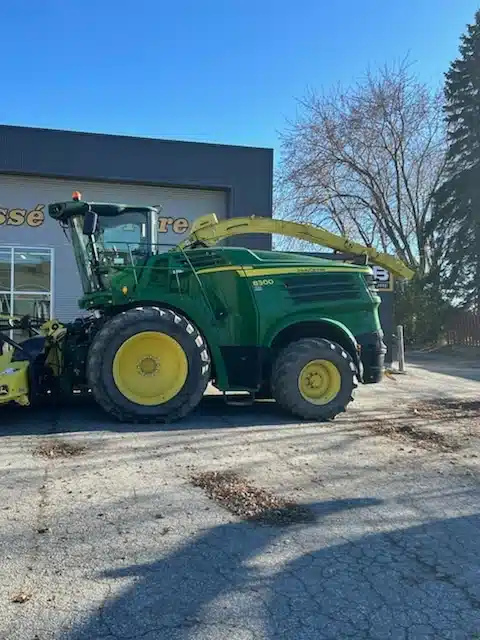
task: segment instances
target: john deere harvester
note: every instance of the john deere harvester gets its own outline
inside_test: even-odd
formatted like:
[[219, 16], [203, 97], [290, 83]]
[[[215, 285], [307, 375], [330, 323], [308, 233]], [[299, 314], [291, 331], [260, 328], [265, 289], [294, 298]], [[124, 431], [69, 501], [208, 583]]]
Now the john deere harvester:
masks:
[[[358, 381], [367, 385], [381, 381], [385, 350], [378, 312], [380, 301], [369, 262], [384, 266], [399, 277], [409, 278], [414, 274], [398, 260], [313, 226], [255, 217], [218, 221], [214, 214], [197, 219], [187, 240], [168, 252], [156, 243], [158, 211], [152, 207], [86, 202], [77, 194], [72, 201], [49, 204], [49, 215], [65, 228], [72, 244], [83, 287], [80, 308], [90, 313], [66, 325], [52, 320], [37, 326], [27, 319], [10, 320], [2, 328], [6, 351], [0, 358], [0, 401], [26, 405], [45, 395], [70, 394], [76, 389], [90, 390], [100, 407], [123, 422], [168, 422], [185, 416], [199, 404], [209, 382], [225, 393], [239, 391], [273, 399], [289, 413], [310, 420], [330, 420], [347, 408]], [[301, 238], [347, 254], [344, 261], [321, 259], [307, 255], [215, 245], [227, 237], [249, 233], [275, 233]], [[9, 332], [14, 325], [36, 334], [16, 343]]]

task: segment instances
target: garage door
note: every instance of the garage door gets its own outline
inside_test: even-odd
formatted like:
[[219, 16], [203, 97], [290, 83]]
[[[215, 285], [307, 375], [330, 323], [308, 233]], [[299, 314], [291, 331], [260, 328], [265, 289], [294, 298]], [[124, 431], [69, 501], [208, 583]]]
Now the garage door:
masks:
[[[220, 219], [226, 216], [226, 192], [219, 191], [89, 182], [0, 175], [0, 250], [13, 247], [22, 248], [22, 252], [16, 251], [15, 255], [31, 255], [24, 252], [34, 249], [51, 252], [52, 290], [48, 293], [53, 315], [66, 321], [78, 315], [77, 301], [81, 294], [80, 283], [70, 245], [58, 224], [49, 218], [46, 209], [49, 202], [70, 199], [73, 190], [79, 190], [85, 200], [118, 202], [127, 204], [151, 205], [160, 207], [159, 234], [158, 242], [167, 247], [176, 244], [184, 238], [194, 220], [201, 215], [215, 212]], [[0, 294], [14, 296], [14, 277], [12, 276], [11, 290]], [[182, 223], [175, 222], [181, 219]]]

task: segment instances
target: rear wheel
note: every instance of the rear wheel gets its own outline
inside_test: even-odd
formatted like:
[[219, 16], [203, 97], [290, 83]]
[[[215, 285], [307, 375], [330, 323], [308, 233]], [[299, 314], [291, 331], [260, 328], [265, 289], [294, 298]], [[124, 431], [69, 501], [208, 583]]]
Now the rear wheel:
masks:
[[121, 421], [138, 422], [165, 422], [182, 418], [195, 408], [202, 398], [210, 377], [210, 358], [206, 344], [196, 328], [183, 316], [170, 310], [153, 307], [146, 307], [126, 311], [108, 321], [96, 335], [90, 348], [87, 365], [88, 382], [96, 401], [105, 410]]
[[271, 378], [272, 394], [277, 403], [292, 414], [305, 419], [323, 421], [330, 420], [340, 413], [345, 411], [347, 406], [353, 399], [352, 394], [355, 387], [356, 368], [350, 355], [338, 344], [325, 339], [307, 338], [292, 342], [281, 351], [274, 363]]

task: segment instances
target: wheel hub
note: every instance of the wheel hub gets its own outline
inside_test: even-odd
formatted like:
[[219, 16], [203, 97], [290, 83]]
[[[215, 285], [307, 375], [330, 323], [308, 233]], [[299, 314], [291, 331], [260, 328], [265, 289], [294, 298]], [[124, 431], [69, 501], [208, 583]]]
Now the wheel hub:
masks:
[[313, 360], [307, 363], [301, 371], [298, 380], [299, 390], [304, 399], [311, 403], [320, 405], [327, 404], [334, 399], [340, 391], [341, 385], [341, 377], [339, 371], [333, 362], [324, 359], [320, 360]]
[[311, 373], [307, 375], [306, 380], [306, 385], [309, 387], [313, 389], [317, 389], [321, 387], [322, 383], [322, 377], [320, 373]]
[[147, 355], [140, 360], [137, 365], [137, 369], [141, 376], [155, 376], [158, 372], [160, 368], [160, 363], [159, 359], [152, 355]]
[[113, 377], [118, 390], [130, 401], [143, 406], [152, 406], [166, 403], [178, 394], [186, 382], [188, 374], [188, 362], [187, 357], [181, 345], [171, 336], [159, 331], [147, 331], [132, 335], [122, 344], [115, 355], [112, 368]]

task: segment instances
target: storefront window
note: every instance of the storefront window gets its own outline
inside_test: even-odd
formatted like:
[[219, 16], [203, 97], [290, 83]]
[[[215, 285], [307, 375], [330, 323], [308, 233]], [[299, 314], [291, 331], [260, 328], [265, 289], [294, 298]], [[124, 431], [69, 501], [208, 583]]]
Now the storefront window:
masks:
[[11, 249], [0, 249], [0, 292], [9, 292], [11, 288]]
[[21, 291], [49, 293], [51, 289], [51, 254], [50, 250], [32, 250], [14, 249], [14, 263], [13, 267], [14, 275], [14, 291], [21, 292]]
[[[0, 314], [19, 316], [28, 315], [34, 318], [46, 320], [52, 317], [52, 275], [53, 249], [38, 249], [18, 247], [0, 247]], [[10, 336], [17, 341], [29, 336], [15, 330]]]
[[29, 315], [29, 316], [46, 320], [50, 318], [50, 296], [48, 295], [43, 296], [37, 295], [34, 296], [15, 293], [13, 300], [13, 316], [20, 316]]

